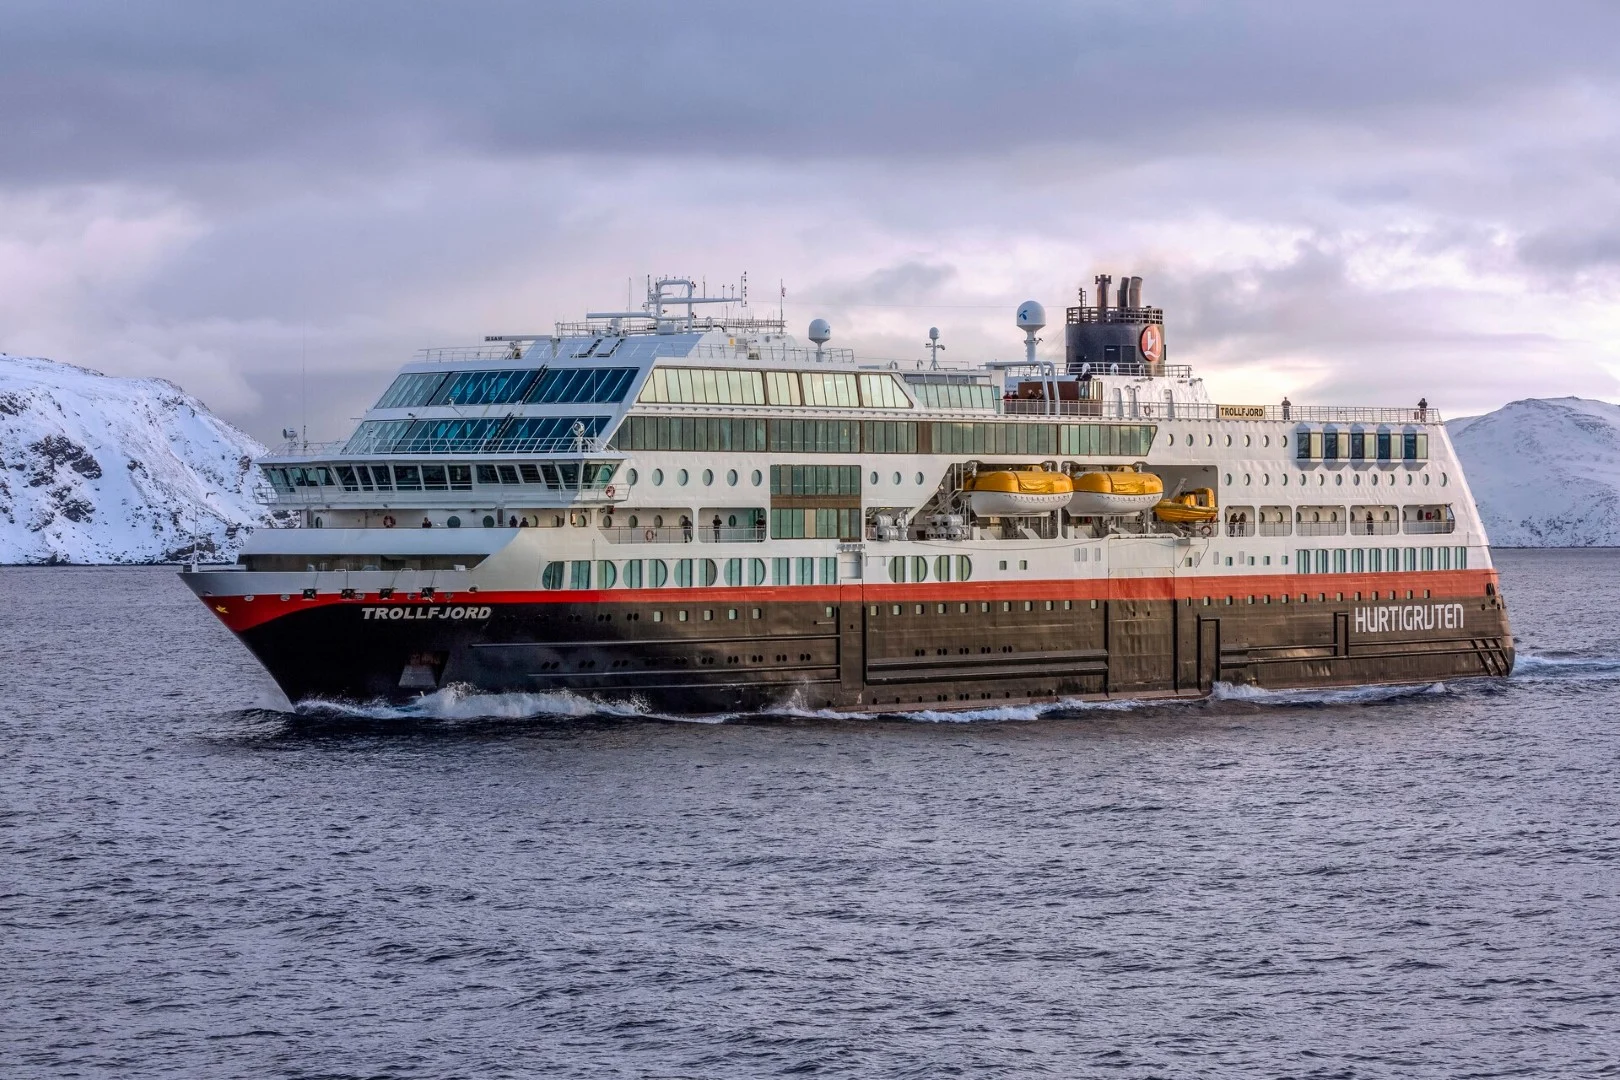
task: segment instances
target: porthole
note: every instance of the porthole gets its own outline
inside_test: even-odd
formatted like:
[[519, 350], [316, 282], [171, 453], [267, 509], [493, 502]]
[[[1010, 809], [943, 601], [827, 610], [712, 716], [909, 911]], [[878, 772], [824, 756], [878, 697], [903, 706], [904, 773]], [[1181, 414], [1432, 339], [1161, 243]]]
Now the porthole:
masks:
[[1174, 434], [1167, 434], [1166, 439], [1166, 446], [1175, 446], [1175, 438]]
[[1306, 473], [1301, 473], [1299, 483], [1303, 486], [1308, 485], [1308, 477]]
[[1269, 448], [1271, 441], [1269, 435], [1264, 435], [1262, 445]]
[[1321, 474], [1318, 474], [1317, 477], [1318, 486], [1325, 486], [1325, 475]]
[[446, 521], [446, 526], [449, 528], [459, 528], [461, 525], [461, 519], [455, 515], [450, 515]]
[[869, 474], [869, 484], [876, 486], [879, 482], [879, 475], [875, 470]]
[[762, 484], [763, 476], [762, 472], [759, 470], [754, 470], [751, 475], [751, 482], [753, 486], [757, 487]]
[[491, 528], [495, 526], [495, 519], [490, 515], [485, 515], [483, 519], [483, 527], [487, 528]]
[[1354, 477], [1353, 482], [1355, 486], [1360, 486], [1362, 482], [1362, 478], [1360, 474], [1356, 474]]
[[1282, 435], [1279, 440], [1279, 445], [1282, 447], [1286, 447], [1288, 443], [1288, 439], [1286, 435]]
[[1409, 472], [1406, 476], [1406, 482], [1408, 486], [1412, 486], [1414, 482], [1413, 477]]
[[1186, 445], [1190, 447], [1194, 444], [1194, 436], [1190, 433], [1186, 436], [1185, 441]]
[[1343, 482], [1343, 474], [1335, 474], [1335, 482], [1336, 486], [1342, 486]]
[[702, 481], [705, 486], [712, 486], [714, 479], [714, 472], [710, 469], [704, 469], [702, 475]]
[[1372, 473], [1369, 478], [1369, 483], [1373, 486], [1378, 486], [1379, 482], [1379, 475], [1376, 473]]
[[1224, 438], [1224, 445], [1228, 447], [1232, 446], [1233, 442], [1232, 436], [1228, 433]]
[[1244, 476], [1244, 483], [1247, 487], [1252, 484], [1252, 479], [1251, 474], [1246, 473]]
[[651, 475], [654, 486], [661, 486], [664, 480], [664, 475], [662, 469], [654, 469]]
[[1428, 485], [1430, 483], [1430, 479], [1429, 474], [1425, 473], [1422, 476], [1424, 485]]
[[1268, 486], [1270, 481], [1269, 478], [1269, 474], [1262, 474], [1262, 482], [1263, 486]]
[[1225, 473], [1224, 481], [1227, 486], [1231, 486], [1233, 483], [1233, 475], [1230, 473]]
[[1280, 481], [1282, 486], [1287, 486], [1289, 482], [1289, 477], [1286, 473], [1284, 474], [1280, 474]]
[[1248, 435], [1244, 435], [1244, 444], [1246, 447], [1252, 445], [1252, 436]]
[[915, 480], [916, 484], [921, 485], [925, 482], [924, 474], [921, 472], [915, 473]]
[[626, 478], [627, 485], [633, 485], [637, 483], [639, 476], [637, 469], [631, 468], [627, 471]]
[[678, 485], [683, 486], [687, 485], [690, 479], [688, 471], [685, 469], [678, 470], [677, 477], [676, 477]]
[[1448, 485], [1448, 477], [1446, 473], [1442, 472], [1440, 475], [1440, 486], [1444, 487]]
[[728, 486], [737, 486], [739, 479], [739, 475], [736, 469], [732, 469], [727, 471], [726, 478]]
[[902, 475], [897, 471], [892, 474], [892, 483], [899, 486], [902, 482]]
[[1206, 446], [1212, 446], [1214, 441], [1213, 434], [1206, 434]]

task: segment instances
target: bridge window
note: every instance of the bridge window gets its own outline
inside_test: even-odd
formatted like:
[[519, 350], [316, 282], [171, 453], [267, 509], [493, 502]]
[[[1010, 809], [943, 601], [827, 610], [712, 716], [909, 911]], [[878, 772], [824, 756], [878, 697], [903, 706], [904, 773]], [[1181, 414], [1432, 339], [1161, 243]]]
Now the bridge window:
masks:
[[376, 408], [381, 409], [418, 407], [426, 405], [449, 377], [448, 372], [410, 373], [399, 375], [377, 403]]
[[427, 404], [432, 405], [472, 405], [503, 404], [520, 401], [541, 373], [536, 370], [511, 369], [486, 371], [464, 371], [452, 374]]
[[577, 368], [573, 369], [549, 369], [525, 394], [523, 400], [529, 404], [545, 404], [616, 403], [623, 400], [637, 373], [637, 368]]

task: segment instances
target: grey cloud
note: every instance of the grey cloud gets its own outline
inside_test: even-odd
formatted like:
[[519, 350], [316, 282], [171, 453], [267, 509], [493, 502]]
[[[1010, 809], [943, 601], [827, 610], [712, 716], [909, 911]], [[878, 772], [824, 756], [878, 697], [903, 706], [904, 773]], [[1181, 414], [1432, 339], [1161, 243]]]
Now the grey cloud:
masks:
[[1533, 267], [1564, 272], [1576, 272], [1620, 267], [1620, 230], [1612, 226], [1597, 226], [1580, 229], [1562, 228], [1540, 232], [1522, 238], [1517, 246], [1518, 254], [1523, 261]]
[[[453, 149], [491, 156], [568, 153], [822, 157], [991, 153], [1053, 143], [1151, 152], [1168, 141], [1235, 142], [1265, 118], [1391, 122], [1429, 105], [1468, 108], [1542, 79], [1613, 79], [1619, 10], [1608, 4], [1555, 0], [1531, 8], [1501, 0], [1465, 4], [1241, 2], [971, 4], [964, 1], [787, 5], [608, 3], [405, 5], [369, 0], [240, 5], [12, 2], [0, 16], [0, 127], [8, 145], [0, 177], [14, 184], [143, 175], [185, 185], [228, 163], [306, 161], [361, 169]], [[1555, 74], [1524, 58], [1556, 54]]]

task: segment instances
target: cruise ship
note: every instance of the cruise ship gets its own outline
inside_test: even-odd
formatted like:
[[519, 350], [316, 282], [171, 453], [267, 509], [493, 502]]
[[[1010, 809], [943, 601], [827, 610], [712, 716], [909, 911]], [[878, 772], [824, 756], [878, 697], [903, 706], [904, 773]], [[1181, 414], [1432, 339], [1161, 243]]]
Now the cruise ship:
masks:
[[947, 361], [932, 330], [923, 360], [867, 361], [831, 344], [831, 327], [817, 318], [802, 343], [733, 287], [711, 297], [688, 278], [651, 279], [640, 309], [591, 313], [548, 334], [491, 336], [475, 347], [426, 349], [403, 367], [345, 441], [322, 446], [293, 441], [257, 463], [284, 527], [256, 530], [236, 565], [184, 567], [182, 579], [259, 660], [290, 699], [402, 699], [456, 686], [487, 692], [558, 692], [677, 715], [799, 708], [894, 713], [1070, 699], [1198, 697], [1225, 683], [1280, 689], [1503, 676], [1513, 667], [1513, 641], [1483, 525], [1438, 411], [1428, 406], [1354, 407], [1216, 402], [1188, 365], [1171, 363], [1162, 309], [1143, 305], [1141, 277], [1099, 275], [1064, 313], [1062, 363], [1036, 355], [1046, 311], [1033, 300], [1017, 307], [1011, 360]]

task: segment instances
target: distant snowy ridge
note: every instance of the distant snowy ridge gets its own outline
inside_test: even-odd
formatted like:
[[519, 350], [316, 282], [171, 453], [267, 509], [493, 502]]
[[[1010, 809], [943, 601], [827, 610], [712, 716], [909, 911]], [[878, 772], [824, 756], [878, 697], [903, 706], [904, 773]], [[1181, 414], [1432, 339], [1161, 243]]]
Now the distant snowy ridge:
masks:
[[1574, 397], [1517, 400], [1489, 414], [1450, 421], [1447, 427], [1494, 547], [1620, 546], [1620, 405]]
[[177, 561], [189, 557], [194, 542], [204, 561], [232, 560], [251, 529], [270, 520], [256, 498], [257, 475], [250, 462], [266, 450], [249, 436], [211, 414], [201, 402], [166, 380], [115, 378], [87, 369], [44, 359], [0, 355], [0, 564], [76, 563], [97, 564]]

